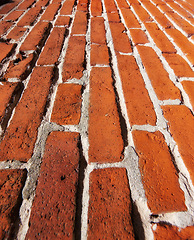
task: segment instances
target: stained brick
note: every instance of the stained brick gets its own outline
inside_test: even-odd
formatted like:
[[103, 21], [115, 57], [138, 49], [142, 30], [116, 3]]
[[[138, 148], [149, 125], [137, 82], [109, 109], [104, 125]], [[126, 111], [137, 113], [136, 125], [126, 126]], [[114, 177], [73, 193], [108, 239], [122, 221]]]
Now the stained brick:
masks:
[[188, 95], [190, 99], [191, 104], [192, 104], [194, 110], [194, 93], [193, 95], [194, 91], [194, 82], [190, 81], [183, 81], [182, 84], [184, 88], [184, 89]]
[[1, 21], [0, 24], [0, 35], [2, 35], [6, 33], [8, 29], [12, 26], [13, 23], [11, 22], [5, 21]]
[[156, 117], [151, 100], [150, 99], [147, 90], [145, 89], [145, 85], [139, 70], [134, 58], [131, 56], [126, 56], [118, 55], [118, 62], [119, 72], [121, 77], [123, 88], [126, 104], [130, 123], [133, 124], [141, 125], [146, 124], [155, 125], [156, 121]]
[[0, 217], [0, 223], [1, 221], [0, 230], [0, 238], [3, 239], [13, 239], [14, 227], [14, 225], [19, 218], [19, 208], [21, 204], [22, 200], [22, 196], [21, 192], [26, 178], [26, 170], [1, 170], [0, 173], [0, 184], [1, 188], [0, 201], [0, 210], [1, 208]]
[[110, 168], [106, 169], [101, 169], [95, 170], [91, 173], [90, 178], [90, 196], [88, 218], [88, 239], [135, 239], [131, 217], [132, 211], [132, 206], [130, 198], [130, 193], [126, 170], [121, 168]]
[[15, 11], [11, 12], [5, 19], [4, 17], [4, 20], [8, 20], [15, 21], [23, 14], [23, 11]]
[[35, 4], [35, 0], [26, 0], [22, 2], [18, 7], [19, 10], [25, 10], [30, 7], [34, 2]]
[[150, 79], [152, 83], [152, 85], [157, 95], [160, 100], [171, 99], [180, 99], [181, 101], [181, 95], [179, 90], [172, 82], [169, 77], [169, 74], [165, 71], [164, 67], [161, 62], [157, 55], [153, 49], [149, 47], [138, 46], [137, 48], [142, 60], [143, 64]]
[[15, 45], [13, 44], [6, 43], [2, 42], [0, 42], [0, 50], [1, 48], [0, 57], [0, 61], [1, 63], [4, 58], [5, 60], [5, 58], [10, 56], [13, 49], [14, 49]]
[[63, 69], [63, 81], [66, 81], [67, 79], [78, 78], [78, 79], [82, 77], [84, 68], [85, 49], [85, 46], [86, 42], [85, 37], [79, 36], [72, 36], [70, 38], [68, 46], [64, 64]]
[[141, 27], [138, 21], [135, 16], [130, 9], [121, 9], [121, 11], [123, 15], [125, 22], [128, 28], [141, 28]]
[[79, 168], [79, 150], [77, 146], [78, 144], [79, 135], [76, 133], [52, 132], [49, 136], [46, 143], [46, 147], [41, 166], [40, 175], [38, 180], [38, 184], [30, 218], [30, 226], [27, 234], [26, 239], [73, 239], [75, 226], [76, 202], [76, 198]]
[[107, 13], [108, 18], [109, 22], [112, 22], [110, 23], [115, 22], [120, 23], [121, 22], [120, 17], [118, 14], [119, 13]]
[[169, 152], [168, 147], [163, 136], [160, 132], [151, 133], [142, 131], [134, 131], [133, 134], [134, 142], [139, 158], [139, 166], [141, 173], [143, 184], [145, 189], [145, 193], [148, 200], [148, 205], [151, 210], [153, 214], [175, 211], [183, 211], [187, 210], [187, 209], [184, 203], [184, 194], [179, 185], [178, 177], [177, 173], [173, 164], [173, 160]]
[[56, 63], [58, 59], [63, 45], [65, 34], [66, 28], [59, 28], [55, 27], [51, 33], [46, 43], [38, 61], [38, 64], [41, 65], [51, 65]]
[[90, 87], [90, 95], [89, 118], [89, 145], [90, 143], [89, 152], [89, 162], [117, 162], [122, 160], [123, 156], [122, 152], [123, 150], [123, 141], [122, 139], [118, 112], [115, 97], [113, 86], [113, 80], [111, 77], [111, 73], [110, 68], [93, 68], [91, 72]]
[[17, 41], [23, 36], [26, 30], [26, 28], [20, 27], [15, 26], [13, 29], [7, 36], [8, 40], [9, 38], [13, 39]]
[[101, 16], [102, 12], [102, 5], [101, 1], [97, 0], [92, 0], [91, 3], [91, 12], [92, 16]]
[[148, 14], [146, 10], [139, 4], [132, 4], [132, 7], [142, 22], [149, 22], [153, 21], [152, 17]]
[[106, 40], [105, 34], [104, 19], [101, 17], [93, 17], [91, 20], [91, 42], [94, 43], [101, 44], [105, 44]]
[[79, 122], [81, 114], [81, 101], [82, 103], [81, 96], [81, 92], [82, 86], [78, 85], [70, 84], [62, 84], [58, 86], [57, 94], [55, 100], [54, 107], [52, 112], [51, 121], [55, 122], [58, 124], [62, 125], [71, 124], [71, 125], [75, 124], [79, 124]]
[[87, 26], [87, 14], [86, 12], [78, 11], [77, 11], [74, 22], [72, 30], [72, 34], [86, 34]]
[[115, 11], [116, 13], [117, 9], [117, 8], [115, 4], [114, 0], [104, 0], [107, 13], [108, 12], [114, 12]]
[[191, 176], [191, 178], [194, 184], [194, 158], [193, 154], [194, 150], [194, 140], [193, 142], [194, 136], [194, 119], [192, 114], [188, 108], [182, 105], [183, 106], [163, 106], [162, 108], [164, 113], [164, 117], [169, 121], [168, 123], [170, 130], [172, 136], [176, 142], [177, 142], [179, 151], [188, 170]]
[[70, 23], [70, 17], [66, 16], [58, 16], [58, 17], [55, 23], [56, 26], [63, 26], [68, 27]]
[[91, 65], [93, 66], [97, 64], [108, 65], [109, 63], [109, 58], [108, 49], [106, 45], [104, 45], [92, 44], [91, 47]]
[[144, 31], [140, 29], [130, 29], [130, 32], [133, 42], [135, 45], [148, 43], [149, 42], [146, 35]]
[[78, 11], [82, 11], [87, 12], [88, 6], [87, 7], [88, 3], [88, 0], [81, 0], [78, 2], [77, 9]]
[[34, 145], [36, 140], [38, 128], [41, 122], [43, 115], [51, 83], [52, 83], [53, 71], [52, 67], [36, 67], [32, 74], [26, 90], [24, 92], [22, 97], [15, 110], [15, 113], [5, 134], [3, 139], [0, 144], [0, 160], [5, 161], [9, 159], [13, 159], [25, 162], [32, 156], [33, 150]]
[[57, 3], [53, 4], [53, 3], [49, 5], [43, 15], [42, 14], [41, 20], [48, 20], [52, 21], [57, 13], [58, 10], [60, 6], [60, 3]]
[[3, 6], [2, 7], [0, 10], [0, 14], [6, 14], [10, 11], [19, 4], [17, 3], [19, 2], [15, 1], [13, 2], [8, 3]]
[[66, 0], [63, 5], [63, 6], [60, 11], [60, 14], [63, 15], [71, 15], [73, 8], [74, 4], [74, 0]]

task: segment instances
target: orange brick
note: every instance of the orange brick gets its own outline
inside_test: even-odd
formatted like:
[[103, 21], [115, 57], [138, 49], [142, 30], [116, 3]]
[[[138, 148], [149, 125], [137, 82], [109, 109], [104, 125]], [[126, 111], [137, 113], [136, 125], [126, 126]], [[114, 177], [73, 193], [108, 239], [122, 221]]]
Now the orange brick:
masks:
[[156, 117], [151, 100], [150, 99], [140, 72], [133, 56], [126, 56], [118, 55], [118, 62], [119, 72], [121, 77], [123, 88], [126, 103], [129, 119], [131, 124], [135, 124], [140, 125], [146, 124], [155, 125], [156, 123]]
[[0, 50], [1, 48], [0, 57], [0, 62], [2, 62], [2, 60], [3, 60], [7, 57], [11, 56], [13, 49], [14, 51], [15, 45], [16, 44], [11, 44], [3, 42], [0, 42]]
[[130, 9], [121, 9], [121, 11], [123, 15], [125, 22], [128, 28], [141, 28], [141, 27], [138, 21], [135, 16]]
[[11, 12], [5, 19], [4, 17], [4, 20], [8, 20], [15, 21], [23, 14], [23, 11], [15, 11]]
[[91, 65], [93, 66], [97, 64], [108, 65], [109, 63], [109, 58], [108, 49], [106, 45], [104, 45], [92, 44], [91, 47]]
[[162, 224], [157, 224], [157, 227], [155, 231], [154, 229], [154, 236], [156, 240], [170, 239], [183, 240], [194, 239], [194, 226], [190, 226], [183, 229], [179, 229], [178, 227], [170, 225], [164, 224], [166, 223], [160, 223]]
[[41, 20], [45, 20], [52, 21], [57, 13], [60, 6], [60, 3], [54, 3], [53, 5], [53, 3], [49, 5], [43, 15], [42, 14]]
[[176, 54], [163, 54], [163, 55], [170, 66], [174, 71], [176, 76], [179, 77], [194, 77], [194, 73], [193, 71], [188, 64], [180, 55]]
[[145, 23], [145, 26], [149, 33], [153, 39], [153, 40], [158, 48], [163, 52], [161, 53], [176, 53], [176, 50], [173, 45], [163, 32], [161, 31], [155, 23]]
[[130, 32], [133, 42], [135, 45], [148, 43], [149, 42], [145, 33], [145, 32], [140, 29], [130, 29]]
[[51, 0], [41, 0], [37, 1], [35, 5], [36, 7], [40, 7], [43, 8], [48, 6], [49, 5], [49, 1]]
[[25, 10], [31, 7], [32, 4], [35, 3], [35, 0], [27, 0], [23, 1], [18, 7], [18, 10]]
[[121, 21], [119, 16], [118, 13], [107, 13], [108, 18], [109, 22], [113, 23], [112, 22], [120, 23]]
[[190, 99], [191, 104], [192, 104], [194, 110], [194, 93], [193, 95], [194, 91], [194, 82], [190, 81], [183, 81], [182, 84], [184, 88]]
[[[194, 10], [192, 4], [191, 6], [188, 2], [184, 2], [182, 1], [180, 2], [179, 2], [182, 7], [186, 10], [193, 14], [194, 14]], [[188, 1], [189, 0], [187, 0], [187, 1]]]
[[102, 5], [101, 1], [96, 0], [92, 0], [91, 3], [91, 12], [92, 16], [101, 16], [102, 14]]
[[70, 17], [66, 16], [58, 16], [58, 17], [55, 23], [56, 26], [63, 26], [68, 27], [70, 23]]
[[72, 30], [72, 34], [86, 34], [87, 26], [87, 14], [86, 12], [78, 11], [77, 11], [74, 22]]
[[79, 152], [78, 145], [79, 135], [76, 133], [52, 132], [49, 136], [46, 143], [46, 147], [41, 166], [40, 174], [36, 191], [36, 195], [34, 200], [29, 223], [29, 228], [26, 239], [73, 239], [75, 228], [76, 202], [79, 168]]
[[55, 100], [54, 107], [52, 112], [51, 121], [56, 122], [56, 123], [61, 125], [74, 124], [79, 124], [81, 113], [81, 102], [82, 104], [81, 94], [82, 86], [78, 85], [70, 84], [60, 84], [58, 88], [57, 93]]
[[127, 175], [125, 169], [119, 168], [110, 168], [106, 169], [98, 169], [93, 171], [90, 176], [90, 199], [89, 203], [88, 224], [88, 239], [128, 239], [133, 240], [135, 239], [132, 222], [131, 216], [132, 212], [132, 204], [130, 198], [130, 193]]
[[88, 8], [88, 0], [82, 0], [78, 1], [77, 9], [78, 11], [82, 11], [87, 12]]
[[152, 17], [148, 14], [146, 10], [139, 4], [132, 4], [132, 6], [134, 10], [142, 22], [149, 22], [153, 21]]
[[34, 146], [36, 140], [38, 128], [42, 120], [43, 114], [47, 100], [47, 98], [52, 81], [53, 75], [53, 69], [50, 67], [45, 68], [41, 67], [36, 67], [32, 74], [26, 90], [24, 92], [20, 101], [15, 109], [15, 113], [5, 134], [3, 139], [0, 144], [0, 160], [5, 161], [13, 159], [18, 160], [23, 162], [27, 162], [32, 155]]
[[109, 23], [110, 25], [111, 33], [113, 38], [113, 42], [115, 51], [116, 51], [127, 53], [132, 53], [131, 44], [127, 35], [125, 32], [125, 28], [123, 24], [121, 23]]
[[124, 147], [122, 138], [118, 111], [116, 103], [114, 90], [113, 85], [113, 80], [111, 76], [111, 72], [110, 68], [93, 68], [91, 72], [90, 87], [90, 94], [89, 117], [89, 145], [90, 143], [89, 152], [89, 162], [98, 162], [102, 163], [107, 162], [118, 162], [122, 160], [123, 156], [123, 147]]
[[7, 39], [11, 38], [12, 39], [13, 39], [17, 41], [23, 36], [26, 30], [26, 28], [20, 27], [15, 26], [13, 30], [7, 35]]
[[194, 184], [194, 154], [193, 156], [194, 148], [194, 119], [192, 114], [188, 108], [182, 105], [183, 106], [163, 106], [162, 108], [164, 113], [164, 117], [169, 121], [168, 123], [170, 130], [172, 136], [176, 142], [177, 142], [179, 151], [188, 170], [191, 176], [191, 178]]
[[60, 15], [71, 15], [73, 8], [74, 4], [74, 0], [66, 0], [63, 5], [63, 6], [60, 11]]
[[43, 45], [50, 31], [51, 25], [47, 22], [39, 22], [33, 29], [25, 40], [20, 49], [20, 51], [36, 50], [41, 48]]
[[1, 21], [0, 24], [0, 35], [1, 35], [5, 34], [8, 30], [13, 24], [12, 22], [6, 21]]
[[166, 212], [179, 211], [186, 211], [187, 209], [184, 202], [184, 193], [180, 188], [178, 179], [177, 172], [173, 164], [173, 160], [170, 153], [167, 145], [163, 136], [160, 132], [151, 133], [142, 131], [133, 131], [133, 135], [135, 147], [139, 157], [139, 166], [145, 191], [146, 196], [148, 201], [148, 205], [151, 210], [153, 214], [157, 214]]
[[94, 43], [101, 44], [105, 44], [106, 42], [105, 30], [104, 23], [104, 19], [101, 17], [93, 17], [91, 20], [91, 42]]
[[19, 222], [19, 207], [21, 206], [22, 200], [22, 189], [24, 185], [26, 178], [26, 170], [0, 170], [0, 184], [1, 188], [0, 207], [1, 210], [0, 215], [0, 223], [1, 221], [0, 230], [0, 239], [13, 239], [14, 230], [15, 232], [14, 226], [18, 220]]
[[114, 0], [104, 0], [107, 13], [108, 12], [115, 12], [113, 11], [117, 12], [117, 8], [115, 4]]
[[121, 9], [125, 8], [129, 8], [129, 6], [126, 1], [127, 0], [119, 0], [118, 2], [117, 0], [118, 7]]
[[169, 75], [164, 68], [160, 60], [155, 52], [152, 48], [148, 47], [138, 46], [137, 48], [142, 60], [143, 64], [150, 79], [152, 83], [152, 85], [157, 95], [160, 100], [171, 99], [180, 99], [181, 101], [181, 95], [179, 90], [172, 82], [169, 78]]
[[7, 3], [3, 6], [2, 7], [0, 10], [0, 14], [6, 14], [10, 11], [19, 4], [18, 3], [17, 1], [13, 1], [15, 2], [12, 2], [8, 3], [10, 2]]
[[51, 65], [56, 63], [58, 59], [63, 45], [65, 34], [66, 28], [60, 28], [54, 27], [46, 43], [38, 61], [38, 64], [41, 65]]
[[85, 56], [85, 46], [86, 42], [85, 37], [79, 36], [72, 36], [69, 41], [69, 45], [68, 46], [64, 64], [63, 69], [63, 81], [66, 81], [67, 79], [78, 78], [78, 79], [82, 77], [85, 66], [84, 60]]

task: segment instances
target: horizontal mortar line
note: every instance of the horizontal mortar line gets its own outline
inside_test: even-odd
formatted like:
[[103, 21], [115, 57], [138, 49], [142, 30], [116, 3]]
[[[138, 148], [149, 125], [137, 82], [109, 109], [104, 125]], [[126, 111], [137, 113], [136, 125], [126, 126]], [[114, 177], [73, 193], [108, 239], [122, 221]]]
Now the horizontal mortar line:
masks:
[[119, 52], [120, 56], [121, 55], [133, 56], [133, 52], [131, 53], [129, 53]]
[[167, 100], [159, 100], [159, 104], [162, 106], [169, 105], [180, 105], [181, 104], [181, 100], [177, 99], [171, 100], [173, 99], [169, 99]]
[[29, 168], [28, 164], [29, 165], [28, 163], [24, 163], [17, 160], [7, 160], [9, 161], [4, 161], [0, 162], [0, 169], [2, 170], [17, 169], [27, 169]]
[[90, 67], [93, 68], [94, 67], [95, 68], [99, 68], [104, 67], [102, 68], [110, 67], [110, 65], [98, 64], [95, 65]]
[[79, 36], [77, 37], [82, 36], [86, 37], [86, 34], [73, 34], [70, 36]]
[[131, 130], [132, 131], [137, 130], [151, 132], [155, 132], [159, 130], [160, 128], [158, 126], [154, 126], [147, 124], [143, 125], [132, 125]]
[[98, 169], [113, 168], [121, 168], [125, 167], [125, 164], [123, 163], [123, 159], [122, 161], [118, 162], [120, 161], [113, 163], [108, 163], [110, 162], [104, 163], [92, 162], [87, 165], [89, 165], [93, 168], [91, 169]]
[[179, 80], [179, 82], [186, 81], [194, 81], [194, 77], [181, 77], [177, 80]]

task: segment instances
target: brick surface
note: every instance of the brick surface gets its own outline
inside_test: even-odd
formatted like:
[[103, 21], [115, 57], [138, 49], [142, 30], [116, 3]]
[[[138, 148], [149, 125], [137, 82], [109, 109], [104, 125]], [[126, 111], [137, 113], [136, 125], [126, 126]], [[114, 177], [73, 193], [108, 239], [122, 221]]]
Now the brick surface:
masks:
[[54, 105], [53, 111], [52, 112], [51, 121], [56, 122], [56, 123], [61, 125], [72, 124], [79, 124], [79, 122], [81, 114], [81, 92], [82, 86], [78, 85], [68, 84], [60, 84], [58, 88], [56, 99]]
[[166, 212], [179, 211], [183, 211], [187, 210], [187, 209], [184, 203], [184, 194], [180, 188], [177, 173], [173, 164], [173, 160], [166, 144], [164, 138], [160, 132], [151, 133], [142, 131], [134, 131], [133, 134], [135, 146], [139, 157], [139, 165], [147, 199], [148, 199], [148, 205], [153, 213], [156, 214]]
[[1, 21], [0, 24], [0, 35], [5, 34], [8, 30], [13, 24], [12, 22], [6, 21]]
[[194, 90], [194, 82], [190, 81], [183, 81], [182, 84], [184, 89], [188, 95], [191, 103], [193, 107], [194, 110], [194, 94], [193, 96]]
[[138, 67], [133, 57], [131, 56], [124, 56], [120, 55], [119, 57], [118, 55], [118, 65], [121, 78], [122, 82], [125, 99], [129, 118], [130, 123], [133, 124], [139, 124], [137, 125], [146, 124], [155, 125], [156, 121], [156, 118], [152, 103], [151, 102], [146, 89], [141, 75], [138, 69]]
[[135, 16], [130, 9], [123, 9], [121, 10], [126, 24], [129, 29], [132, 28], [139, 28], [141, 27], [138, 21]]
[[95, 170], [91, 173], [90, 180], [90, 197], [88, 217], [88, 239], [135, 239], [133, 230], [132, 221], [130, 215], [132, 211], [132, 205], [130, 199], [130, 193], [126, 171], [125, 169], [111, 168], [106, 169], [101, 169]]
[[66, 16], [58, 16], [58, 17], [55, 23], [56, 26], [63, 26], [68, 27], [70, 23], [70, 17]]
[[152, 18], [143, 7], [139, 4], [132, 4], [132, 7], [142, 22], [151, 22], [152, 20]]
[[0, 160], [2, 161], [10, 159], [13, 159], [25, 162], [32, 156], [33, 150], [37, 135], [37, 131], [42, 119], [47, 98], [52, 80], [53, 69], [50, 67], [45, 68], [41, 67], [37, 67], [34, 71], [32, 75], [29, 83], [27, 88], [24, 93], [21, 100], [17, 106], [15, 113], [2, 141], [0, 144]]
[[91, 65], [93, 66], [97, 64], [108, 65], [109, 63], [109, 58], [108, 49], [106, 45], [92, 44], [91, 47]]
[[0, 42], [0, 50], [1, 48], [0, 57], [0, 61], [1, 63], [4, 58], [5, 60], [5, 58], [10, 56], [12, 52], [12, 49], [13, 51], [15, 45], [14, 44], [10, 44], [2, 42]]
[[113, 81], [111, 77], [111, 73], [110, 68], [93, 68], [91, 74], [90, 93], [89, 120], [89, 145], [90, 143], [89, 152], [89, 162], [117, 162], [122, 160], [123, 143], [121, 133], [120, 125], [115, 96], [114, 97]]
[[52, 21], [57, 13], [58, 10], [60, 6], [60, 3], [56, 3], [54, 4], [50, 4], [47, 8], [43, 15], [42, 14], [41, 20], [48, 20]]
[[41, 167], [36, 194], [30, 218], [30, 225], [26, 239], [73, 239], [75, 225], [74, 225], [76, 210], [76, 197], [78, 180], [79, 160], [79, 150], [77, 146], [79, 135], [75, 133], [52, 132], [49, 136], [46, 145], [46, 147]]
[[72, 34], [86, 34], [87, 26], [87, 14], [86, 12], [78, 11], [77, 10], [76, 16], [74, 22], [73, 28], [72, 30]]
[[178, 144], [178, 148], [185, 164], [191, 176], [191, 178], [194, 184], [194, 160], [193, 151], [194, 147], [193, 143], [194, 135], [194, 119], [192, 114], [189, 109], [184, 106], [163, 106], [162, 108], [164, 112], [164, 117], [169, 121], [168, 123], [172, 136], [177, 143]]
[[66, 0], [64, 4], [63, 5], [63, 6], [60, 11], [60, 14], [63, 15], [71, 15], [73, 8], [74, 4], [74, 0]]
[[0, 14], [5, 14], [12, 10], [12, 9], [18, 5], [18, 3], [19, 2], [16, 1], [8, 3], [3, 6], [2, 7], [0, 10]]
[[26, 30], [26, 28], [21, 27], [17, 27], [17, 25], [7, 36], [8, 39], [13, 39], [17, 41], [23, 36]]
[[23, 2], [18, 6], [19, 11], [20, 10], [25, 10], [30, 7], [34, 2], [35, 4], [35, 0], [27, 0]]
[[104, 19], [101, 17], [95, 17], [91, 19], [91, 42], [94, 43], [101, 44], [105, 44], [106, 42], [105, 34]]
[[149, 42], [145, 33], [145, 32], [140, 29], [130, 29], [130, 33], [132, 38], [133, 43], [136, 45], [141, 44], [145, 44]]
[[3, 19], [5, 20], [9, 20], [16, 21], [23, 13], [23, 11], [15, 11], [11, 12], [6, 18]]
[[1, 223], [0, 230], [0, 238], [3, 239], [13, 239], [14, 231], [15, 231], [14, 226], [19, 217], [19, 208], [21, 204], [22, 200], [22, 196], [21, 192], [26, 178], [26, 170], [0, 170], [0, 185], [1, 189], [0, 198], [0, 219]]
[[116, 13], [117, 9], [117, 8], [114, 1], [112, 0], [105, 0], [104, 3], [105, 1], [106, 11], [109, 12], [114, 12], [115, 11]]
[[87, 12], [88, 6], [87, 7], [88, 3], [88, 0], [81, 0], [78, 2], [77, 9], [78, 11], [82, 11]]
[[92, 16], [95, 16], [93, 17], [97, 16], [101, 16], [102, 12], [102, 5], [101, 1], [96, 0], [92, 0], [91, 3], [91, 12]]

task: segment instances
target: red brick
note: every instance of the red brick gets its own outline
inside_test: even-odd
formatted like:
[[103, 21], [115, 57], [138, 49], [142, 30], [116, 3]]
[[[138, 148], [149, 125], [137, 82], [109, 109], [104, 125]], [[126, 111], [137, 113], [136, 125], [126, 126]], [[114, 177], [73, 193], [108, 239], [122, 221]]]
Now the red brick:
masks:
[[87, 14], [86, 12], [78, 11], [77, 11], [74, 22], [72, 30], [72, 34], [86, 34], [87, 26]]
[[168, 34], [173, 38], [175, 42], [178, 46], [183, 52], [186, 56], [189, 61], [190, 61], [193, 66], [194, 64], [194, 45], [182, 34], [177, 30], [175, 29], [168, 29], [166, 30], [167, 34]]
[[63, 6], [60, 11], [60, 15], [71, 15], [73, 8], [74, 4], [74, 0], [66, 0], [63, 5]]
[[36, 67], [32, 74], [26, 90], [24, 92], [22, 97], [15, 110], [15, 113], [5, 134], [3, 139], [0, 144], [0, 160], [5, 161], [9, 159], [13, 159], [18, 160], [23, 162], [27, 162], [32, 155], [34, 146], [36, 140], [38, 128], [42, 120], [44, 110], [52, 81], [53, 73], [53, 69], [50, 67], [45, 68], [41, 67]]
[[20, 27], [15, 26], [13, 30], [7, 35], [7, 39], [11, 38], [12, 39], [13, 39], [17, 41], [23, 36], [26, 30], [26, 28]]
[[171, 99], [180, 99], [181, 101], [181, 95], [179, 90], [173, 83], [169, 78], [169, 75], [164, 68], [160, 60], [155, 52], [152, 48], [148, 47], [138, 46], [137, 48], [144, 66], [149, 77], [152, 83], [152, 85], [157, 95], [160, 100]]
[[98, 162], [102, 163], [107, 162], [118, 162], [122, 160], [123, 156], [123, 142], [122, 138], [118, 112], [113, 85], [113, 80], [111, 76], [111, 72], [110, 68], [93, 68], [91, 72], [90, 87], [90, 94], [89, 117], [89, 145], [90, 143], [89, 152], [89, 162]]
[[17, 78], [21, 80], [24, 80], [28, 75], [31, 71], [35, 63], [36, 56], [34, 54], [30, 54], [28, 57], [24, 57], [20, 54], [18, 54], [16, 60], [11, 61], [5, 74], [4, 77], [7, 81], [10, 78]]
[[194, 91], [194, 82], [190, 81], [183, 81], [182, 84], [184, 88], [184, 89], [188, 95], [190, 99], [191, 104], [192, 104], [194, 110], [194, 93], [193, 95]]
[[131, 44], [127, 35], [125, 31], [125, 28], [123, 24], [121, 23], [109, 23], [110, 25], [111, 33], [113, 38], [113, 42], [115, 51], [116, 51], [127, 53], [132, 53]]
[[121, 21], [119, 16], [118, 13], [107, 13], [108, 18], [109, 22], [113, 22], [120, 23]]
[[1, 48], [0, 57], [0, 61], [1, 63], [4, 58], [5, 60], [5, 58], [10, 56], [15, 46], [14, 44], [4, 43], [6, 42], [0, 42], [0, 50]]
[[87, 12], [88, 6], [87, 7], [88, 3], [88, 0], [81, 0], [78, 2], [77, 9], [78, 11], [82, 11]]
[[121, 168], [110, 168], [106, 169], [98, 169], [93, 171], [90, 176], [90, 198], [89, 202], [88, 225], [88, 239], [135, 239], [132, 222], [131, 216], [132, 212], [132, 204], [130, 198], [130, 193], [127, 175], [125, 169]]
[[129, 6], [126, 1], [127, 0], [119, 0], [118, 2], [117, 0], [118, 7], [121, 9], [125, 8], [129, 8]]
[[0, 35], [2, 35], [6, 33], [7, 31], [13, 24], [12, 22], [5, 21], [1, 21], [0, 24]]
[[82, 104], [81, 94], [82, 86], [78, 85], [70, 84], [60, 84], [58, 88], [57, 93], [55, 100], [54, 107], [52, 112], [51, 121], [58, 123], [56, 124], [64, 125], [71, 124], [71, 125], [75, 124], [79, 124], [81, 113], [81, 102]]
[[155, 231], [154, 229], [154, 234], [155, 240], [171, 239], [182, 240], [193, 240], [194, 238], [194, 226], [190, 226], [183, 229], [179, 229], [178, 227], [170, 225], [164, 224], [166, 223], [160, 223], [162, 224], [157, 224], [157, 227]]
[[94, 43], [100, 44], [104, 44], [106, 43], [105, 28], [104, 23], [104, 19], [101, 17], [93, 17], [91, 20], [91, 42]]
[[179, 211], [186, 211], [187, 209], [184, 202], [184, 194], [179, 185], [178, 176], [177, 172], [173, 164], [173, 160], [170, 153], [167, 145], [163, 136], [159, 131], [152, 133], [141, 131], [134, 131], [133, 134], [134, 142], [139, 159], [139, 166], [145, 191], [146, 196], [148, 201], [148, 205], [151, 210], [153, 214], [157, 214], [166, 212]]
[[141, 44], [149, 43], [149, 42], [146, 35], [144, 31], [140, 29], [130, 29], [130, 33], [134, 44], [136, 45]]
[[0, 216], [0, 220], [1, 224], [0, 229], [0, 239], [13, 239], [14, 227], [14, 225], [19, 218], [19, 208], [21, 204], [22, 200], [22, 189], [24, 185], [26, 177], [26, 170], [1, 170], [0, 173], [0, 184], [1, 188], [0, 203], [0, 210], [1, 208]]
[[121, 9], [121, 11], [122, 13], [126, 24], [129, 29], [132, 28], [141, 28], [141, 27], [138, 21], [135, 16], [130, 9]]
[[172, 136], [176, 142], [177, 142], [179, 151], [188, 170], [191, 176], [191, 178], [194, 184], [194, 154], [193, 156], [194, 148], [194, 119], [192, 114], [188, 108], [182, 105], [179, 106], [163, 106], [162, 108], [164, 113], [164, 117], [169, 121], [168, 123], [170, 130]]
[[146, 10], [139, 4], [132, 4], [132, 7], [142, 22], [149, 22], [153, 21], [152, 17], [148, 14]]
[[108, 65], [109, 63], [109, 58], [108, 49], [106, 45], [104, 45], [92, 44], [91, 47], [91, 65], [93, 66], [97, 64]]
[[63, 45], [65, 34], [66, 28], [60, 28], [54, 27], [46, 43], [38, 61], [38, 64], [41, 65], [51, 65], [56, 63], [58, 59]]
[[15, 21], [23, 14], [23, 11], [15, 11], [11, 12], [5, 19], [4, 17], [4, 20], [8, 20]]
[[91, 12], [92, 16], [95, 16], [93, 17], [97, 16], [101, 16], [102, 14], [102, 5], [101, 1], [97, 0], [92, 0], [91, 3]]
[[170, 66], [174, 71], [175, 75], [178, 77], [194, 77], [194, 73], [193, 71], [188, 64], [180, 55], [176, 54], [163, 54], [163, 55]]
[[158, 48], [163, 52], [161, 53], [176, 53], [176, 50], [173, 45], [163, 32], [161, 31], [155, 23], [145, 23], [145, 26], [149, 33], [153, 39], [153, 40]]
[[29, 8], [34, 2], [35, 4], [35, 0], [26, 0], [22, 2], [18, 7], [19, 10], [25, 10]]
[[50, 29], [51, 26], [50, 25], [48, 22], [39, 22], [33, 29], [25, 40], [20, 49], [20, 51], [35, 50], [38, 48], [42, 47], [43, 43], [46, 39], [47, 35], [48, 36]]
[[41, 0], [37, 1], [35, 5], [36, 7], [40, 7], [43, 8], [48, 6], [49, 5], [49, 1], [51, 0]]
[[113, 11], [117, 12], [117, 8], [115, 4], [114, 0], [104, 0], [106, 9], [106, 12], [115, 12]]
[[119, 72], [121, 77], [123, 88], [126, 104], [130, 123], [133, 124], [141, 125], [146, 124], [155, 125], [156, 123], [156, 117], [151, 100], [150, 99], [140, 72], [133, 56], [126, 56], [118, 55], [118, 62]]
[[58, 16], [58, 17], [55, 23], [56, 26], [63, 26], [68, 27], [70, 23], [70, 17], [66, 16]]
[[2, 7], [0, 10], [0, 14], [6, 14], [10, 11], [15, 7], [18, 5], [18, 1], [14, 1], [14, 2], [7, 3], [3, 6]]
[[78, 144], [79, 135], [76, 133], [52, 132], [49, 136], [46, 143], [46, 147], [41, 166], [40, 174], [36, 191], [36, 195], [34, 200], [29, 223], [30, 225], [26, 238], [27, 239], [73, 239], [75, 228], [76, 200], [77, 187], [78, 183], [79, 165], [79, 150], [77, 146]]
[[84, 64], [85, 50], [85, 46], [86, 42], [85, 37], [79, 36], [72, 36], [69, 41], [69, 45], [68, 46], [64, 64], [63, 69], [63, 81], [74, 78], [78, 78], [78, 79], [82, 77], [84, 69]]
[[57, 13], [58, 10], [60, 6], [60, 3], [57, 3], [53, 4], [53, 3], [49, 5], [43, 15], [42, 14], [41, 20], [48, 20], [52, 21]]

